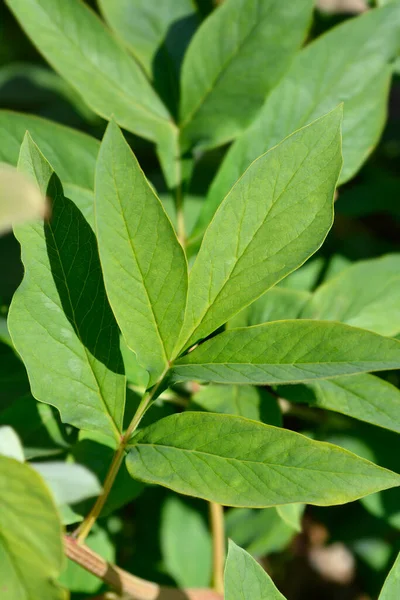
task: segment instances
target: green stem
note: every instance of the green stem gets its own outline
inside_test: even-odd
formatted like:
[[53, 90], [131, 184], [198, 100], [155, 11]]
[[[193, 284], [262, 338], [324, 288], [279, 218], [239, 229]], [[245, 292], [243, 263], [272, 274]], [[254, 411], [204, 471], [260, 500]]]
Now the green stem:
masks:
[[177, 230], [178, 238], [183, 248], [185, 248], [186, 242], [186, 234], [184, 217], [183, 208], [183, 204], [182, 183], [179, 183], [176, 189], [175, 196], [175, 201], [177, 220]]
[[209, 502], [213, 552], [213, 587], [216, 592], [223, 595], [224, 589], [224, 574], [225, 552], [224, 514], [222, 506], [213, 502]]
[[169, 365], [163, 373], [159, 380], [143, 397], [125, 433], [121, 438], [120, 443], [115, 453], [104, 482], [102, 492], [88, 514], [73, 534], [73, 537], [81, 544], [84, 542], [103, 509], [116, 478], [124, 458], [126, 449], [130, 439], [136, 430], [156, 393], [163, 381], [169, 369]]

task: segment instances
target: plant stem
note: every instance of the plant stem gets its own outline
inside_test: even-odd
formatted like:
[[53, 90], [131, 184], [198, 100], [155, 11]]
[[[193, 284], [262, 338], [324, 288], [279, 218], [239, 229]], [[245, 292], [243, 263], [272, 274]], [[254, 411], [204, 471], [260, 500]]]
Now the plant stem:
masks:
[[224, 590], [224, 574], [225, 552], [224, 512], [222, 506], [213, 502], [209, 502], [210, 512], [210, 517], [213, 546], [213, 587], [218, 594], [223, 594]]
[[177, 230], [178, 238], [183, 248], [185, 248], [186, 242], [185, 222], [184, 219], [183, 206], [182, 183], [179, 183], [176, 188], [175, 197], [175, 201], [177, 221]]
[[158, 382], [143, 396], [135, 413], [125, 433], [121, 438], [120, 443], [115, 453], [109, 469], [105, 478], [102, 492], [88, 514], [72, 535], [81, 545], [85, 540], [103, 509], [125, 456], [126, 448], [133, 433], [134, 433], [143, 417], [169, 369], [169, 365], [162, 374]]

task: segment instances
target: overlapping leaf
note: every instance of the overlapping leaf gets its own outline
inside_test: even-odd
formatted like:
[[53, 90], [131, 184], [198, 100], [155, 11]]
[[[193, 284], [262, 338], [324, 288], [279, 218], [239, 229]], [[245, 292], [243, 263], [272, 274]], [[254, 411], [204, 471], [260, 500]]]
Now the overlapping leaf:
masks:
[[380, 490], [400, 485], [400, 476], [333, 445], [314, 441], [296, 433], [239, 417], [224, 415], [186, 412], [163, 419], [137, 433], [131, 440], [132, 446], [127, 457], [128, 470], [134, 478], [168, 487], [179, 493], [196, 496], [225, 505], [234, 506], [261, 507], [301, 502], [319, 505], [341, 504]]
[[340, 107], [306, 127], [296, 132], [275, 148], [256, 160], [232, 189], [222, 204], [206, 233], [199, 253], [190, 274], [186, 315], [177, 350], [187, 347], [205, 337], [303, 263], [319, 248], [331, 226], [333, 217], [333, 194], [341, 166], [341, 125], [342, 111]]
[[310, 122], [336, 106], [340, 102], [344, 101], [343, 142], [344, 165], [339, 181], [345, 182], [354, 175], [378, 141], [384, 125], [391, 72], [389, 64], [395, 57], [400, 49], [400, 4], [397, 0], [389, 6], [374, 10], [348, 21], [325, 34], [301, 51], [293, 62], [288, 72], [269, 96], [257, 117], [247, 131], [240, 136], [229, 151], [210, 189], [208, 199], [203, 208], [194, 236], [201, 236], [216, 209], [233, 184], [242, 174], [252, 161], [295, 130]]
[[208, 147], [217, 145], [230, 140], [249, 123], [263, 103], [266, 95], [276, 83], [290, 63], [292, 57], [301, 44], [310, 21], [312, 6], [311, 0], [298, 0], [294, 3], [277, 0], [225, 0], [200, 27], [190, 44], [183, 63], [181, 116], [184, 145], [195, 143]]
[[21, 169], [35, 177], [39, 187], [51, 200], [52, 215], [47, 223], [39, 222], [19, 228], [16, 234], [21, 246], [25, 272], [24, 280], [14, 297], [9, 316], [9, 326], [12, 339], [27, 368], [33, 394], [37, 399], [55, 406], [60, 410], [63, 420], [83, 429], [94, 429], [120, 439], [125, 399], [125, 380], [119, 345], [119, 332], [105, 293], [95, 237], [90, 227], [72, 201], [64, 197], [60, 183], [42, 154], [27, 134], [22, 145], [19, 165]]
[[280, 593], [269, 576], [260, 564], [249, 554], [230, 540], [228, 553], [225, 570], [224, 584], [225, 590], [225, 600], [285, 600], [284, 596]]
[[127, 345], [137, 354], [139, 361], [150, 373], [153, 383], [166, 368], [182, 324], [186, 300], [187, 282], [187, 269], [185, 256], [161, 203], [146, 179], [135, 157], [115, 123], [110, 123], [106, 133], [99, 154], [96, 172], [96, 222], [99, 248], [108, 296]]
[[176, 360], [173, 371], [177, 380], [194, 379], [219, 383], [258, 384], [293, 383], [373, 371], [396, 369], [400, 369], [400, 342], [368, 331], [333, 322], [323, 321], [289, 320], [268, 323], [254, 327], [229, 330], [207, 341], [186, 355]]

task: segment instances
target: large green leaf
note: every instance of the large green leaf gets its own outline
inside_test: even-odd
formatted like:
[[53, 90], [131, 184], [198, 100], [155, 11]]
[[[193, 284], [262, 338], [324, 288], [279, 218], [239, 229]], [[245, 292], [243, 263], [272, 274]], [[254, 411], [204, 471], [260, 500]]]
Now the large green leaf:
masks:
[[7, 0], [8, 5], [28, 35], [53, 68], [61, 74], [79, 93], [90, 107], [101, 116], [108, 119], [113, 115], [116, 121], [123, 127], [147, 139], [163, 144], [171, 135], [175, 128], [165, 107], [154, 91], [138, 64], [119, 44], [92, 10], [79, 0]]
[[137, 354], [139, 362], [150, 372], [152, 382], [164, 371], [167, 366], [182, 325], [186, 300], [187, 284], [187, 268], [184, 253], [161, 203], [146, 179], [135, 157], [116, 124], [112, 122], [107, 129], [99, 154], [96, 172], [96, 222], [100, 255], [108, 296], [127, 345]]
[[230, 140], [250, 122], [263, 103], [266, 95], [277, 82], [287, 68], [295, 52], [301, 44], [310, 21], [313, 2], [309, 0], [298, 0], [294, 3], [277, 0], [226, 0], [204, 22], [194, 36], [183, 61], [181, 117], [184, 145], [195, 144], [208, 147], [218, 145]]
[[28, 465], [0, 455], [0, 595], [3, 600], [61, 600], [66, 598], [66, 594], [54, 583], [63, 568], [63, 549], [61, 525], [54, 503], [40, 476]]
[[400, 342], [368, 331], [329, 321], [289, 320], [268, 323], [254, 327], [229, 330], [207, 341], [176, 361], [173, 370], [177, 380], [200, 380], [218, 383], [259, 384], [290, 383], [309, 381], [359, 373], [400, 368]]
[[397, 600], [400, 595], [400, 553], [396, 559], [395, 563], [390, 571], [379, 596], [379, 600]]
[[260, 564], [249, 554], [244, 550], [238, 546], [231, 540], [229, 540], [229, 547], [225, 570], [224, 582], [225, 594], [224, 596], [225, 600], [286, 600], [275, 586], [272, 580]]
[[259, 114], [248, 129], [235, 143], [229, 151], [210, 189], [208, 199], [203, 208], [196, 230], [196, 235], [201, 235], [218, 206], [231, 187], [253, 160], [279, 142], [293, 131], [305, 125], [344, 101], [343, 140], [344, 167], [341, 173], [340, 182], [346, 181], [354, 175], [378, 141], [384, 125], [391, 70], [388, 64], [396, 55], [400, 47], [400, 4], [396, 2], [387, 7], [370, 11], [331, 30], [301, 51], [293, 62], [289, 71], [269, 96]]
[[400, 432], [400, 390], [388, 382], [370, 374], [361, 374], [349, 377], [339, 377], [331, 380], [317, 381], [299, 386], [279, 386], [278, 391], [283, 397], [295, 402], [303, 402], [319, 408], [335, 411], [372, 424], [395, 431]]
[[210, 334], [234, 315], [307, 260], [322, 244], [331, 226], [333, 217], [333, 194], [341, 166], [341, 128], [342, 108], [338, 108], [292, 135], [278, 146], [256, 160], [228, 194], [207, 230], [199, 253], [190, 274], [187, 309], [178, 349], [187, 347]]
[[302, 312], [302, 318], [308, 318], [323, 319], [339, 321], [374, 331], [383, 335], [394, 336], [400, 332], [400, 254], [391, 254], [381, 258], [357, 262], [341, 272], [335, 277], [318, 288]]
[[300, 502], [325, 506], [345, 503], [377, 491], [400, 485], [400, 476], [333, 445], [314, 441], [297, 433], [235, 416], [186, 412], [165, 418], [137, 433], [131, 440], [131, 448], [127, 457], [127, 466], [132, 477], [151, 483], [163, 485], [180, 493], [199, 497], [225, 505], [234, 506], [261, 507]]
[[29, 131], [59, 176], [67, 194], [75, 203], [91, 224], [93, 219], [93, 195], [95, 166], [99, 143], [95, 138], [45, 119], [34, 116], [4, 110], [0, 110], [0, 134], [2, 142], [0, 146], [0, 160], [13, 165], [17, 165], [21, 143], [27, 130]]
[[52, 216], [46, 223], [40, 222], [19, 228], [16, 234], [22, 249], [22, 258], [25, 268], [24, 280], [14, 296], [9, 315], [9, 328], [13, 341], [27, 368], [33, 395], [39, 400], [55, 406], [60, 410], [63, 420], [80, 428], [98, 430], [119, 439], [121, 431], [125, 399], [125, 380], [119, 345], [119, 332], [105, 293], [95, 235], [73, 202], [64, 197], [60, 183], [38, 148], [27, 134], [22, 145], [19, 165], [21, 169], [35, 177], [39, 187], [51, 200]]
[[160, 2], [149, 2], [145, 0], [98, 0], [101, 11], [109, 24], [124, 42], [144, 69], [149, 78], [153, 80], [157, 90], [171, 108], [176, 110], [178, 103], [179, 68], [187, 45], [197, 25], [197, 17], [195, 3], [191, 0], [164, 0]]

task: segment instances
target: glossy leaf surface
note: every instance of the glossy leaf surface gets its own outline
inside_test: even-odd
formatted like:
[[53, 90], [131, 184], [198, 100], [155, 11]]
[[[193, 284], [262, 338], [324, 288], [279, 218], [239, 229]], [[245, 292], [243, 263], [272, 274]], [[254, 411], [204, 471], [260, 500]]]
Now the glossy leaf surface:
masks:
[[376, 491], [400, 485], [400, 476], [330, 444], [316, 442], [296, 433], [239, 417], [203, 413], [187, 412], [163, 419], [136, 434], [131, 441], [132, 446], [127, 457], [128, 470], [134, 478], [168, 487], [179, 493], [196, 496], [229, 506], [264, 507], [296, 502], [324, 505], [342, 504]]

